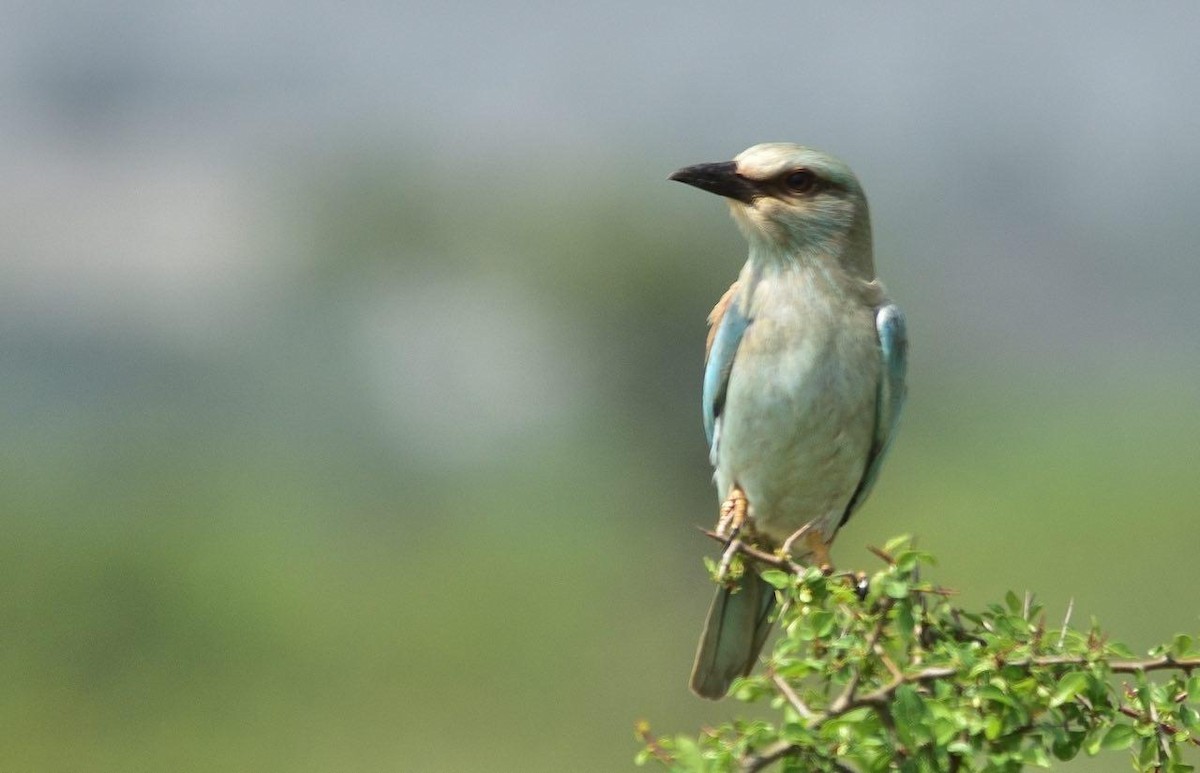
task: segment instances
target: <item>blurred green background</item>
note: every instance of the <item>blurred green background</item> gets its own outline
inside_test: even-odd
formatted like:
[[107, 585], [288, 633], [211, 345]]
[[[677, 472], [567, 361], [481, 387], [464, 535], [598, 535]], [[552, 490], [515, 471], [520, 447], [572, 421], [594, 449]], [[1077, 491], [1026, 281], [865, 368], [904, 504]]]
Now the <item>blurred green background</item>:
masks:
[[[711, 589], [699, 558], [715, 550], [694, 528], [716, 517], [698, 406], [705, 314], [740, 266], [745, 249], [721, 202], [664, 180], [683, 164], [724, 160], [759, 140], [801, 140], [843, 156], [872, 196], [878, 269], [911, 321], [911, 399], [890, 461], [870, 503], [841, 534], [834, 556], [843, 567], [873, 567], [865, 546], [908, 532], [942, 559], [936, 578], [972, 605], [1031, 588], [1058, 615], [1069, 601], [1136, 648], [1200, 626], [1196, 582], [1200, 369], [1195, 303], [1200, 284], [1199, 10], [1191, 3], [943, 5], [604, 3], [237, 5], [133, 2], [80, 5], [57, 1], [7, 9], [0, 35], [0, 310], [4, 533], [0, 546], [0, 769], [27, 771], [305, 771], [620, 770], [632, 766], [634, 720], [648, 718], [657, 732], [692, 732], [742, 709], [692, 698], [685, 680]], [[1119, 754], [1076, 769], [1127, 769]]]

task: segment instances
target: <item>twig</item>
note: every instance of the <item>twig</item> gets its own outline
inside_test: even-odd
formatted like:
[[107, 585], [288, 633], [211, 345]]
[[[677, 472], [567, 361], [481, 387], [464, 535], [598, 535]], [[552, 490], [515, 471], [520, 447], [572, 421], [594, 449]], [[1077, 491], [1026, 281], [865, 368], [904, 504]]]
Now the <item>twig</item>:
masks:
[[1145, 704], [1148, 710], [1150, 720], [1153, 722], [1156, 736], [1163, 754], [1162, 762], [1164, 762], [1170, 759], [1170, 746], [1167, 738], [1165, 734], [1165, 729], [1163, 723], [1159, 721], [1158, 714], [1153, 702], [1147, 694], [1145, 700]]
[[717, 575], [718, 579], [722, 581], [727, 577], [734, 555], [737, 554], [742, 546], [742, 542], [736, 536], [730, 539], [729, 543], [722, 555], [719, 565]]
[[674, 764], [674, 760], [670, 754], [660, 745], [656, 738], [650, 731], [649, 724], [644, 720], [640, 720], [635, 727], [635, 733], [637, 737], [650, 751], [655, 758], [667, 766]]
[[893, 695], [898, 688], [906, 684], [912, 684], [950, 677], [957, 674], [958, 670], [952, 667], [928, 667], [918, 672], [894, 679], [886, 685], [870, 693], [858, 697], [847, 705], [841, 714], [861, 706], [884, 704]]
[[[1188, 671], [1200, 667], [1200, 658], [1177, 659], [1168, 654], [1154, 659], [1122, 661], [1110, 661], [1106, 664], [1109, 671], [1113, 673], [1133, 674], [1163, 670], [1177, 670]], [[1073, 665], [1080, 666], [1089, 665], [1092, 661], [1084, 657], [1076, 656], [1042, 656], [1022, 660], [1010, 661], [1004, 665], [1023, 667], [1036, 666]]]
[[[837, 712], [831, 711], [817, 717], [824, 721], [859, 707], [886, 702], [900, 686], [933, 681], [954, 676], [959, 672], [955, 667], [929, 667], [892, 680], [886, 685], [850, 701]], [[1112, 661], [1107, 665], [1112, 673], [1135, 673], [1162, 670], [1185, 670], [1200, 667], [1200, 659], [1176, 660], [1168, 656], [1144, 661]], [[1063, 656], [1045, 656], [1007, 662], [1005, 666], [1023, 668], [1035, 666], [1048, 666], [1063, 665], [1086, 666], [1092, 662], [1083, 657]]]
[[867, 549], [886, 563], [894, 566], [895, 562], [894, 558], [884, 550], [867, 545]]
[[[759, 562], [796, 574], [802, 573], [806, 568], [791, 561], [785, 557], [781, 557], [757, 548], [744, 542], [739, 542], [737, 551]], [[721, 536], [716, 532], [701, 528], [700, 532], [724, 545], [728, 544], [727, 538]]]
[[[1157, 658], [1140, 661], [1110, 661], [1106, 664], [1109, 671], [1113, 673], [1134, 674], [1165, 670], [1188, 670], [1200, 667], [1200, 658], [1186, 659], [1176, 659], [1168, 655]], [[1093, 661], [1081, 656], [1054, 655], [1034, 657], [1004, 662], [1004, 666], [1022, 668], [1066, 665], [1073, 666], [1089, 666]], [[905, 675], [901, 681], [905, 683], [918, 683], [947, 677], [958, 673], [954, 667], [930, 667]], [[900, 685], [894, 682], [862, 698], [868, 701], [884, 697]]]
[[[764, 749], [761, 753], [747, 757], [742, 760], [741, 769], [742, 773], [754, 773], [762, 770], [793, 752], [798, 751], [801, 747], [786, 741], [778, 741]], [[851, 769], [840, 763], [833, 761], [833, 770], [837, 773], [854, 773]]]
[[902, 679], [904, 674], [886, 653], [882, 647], [877, 644], [874, 649], [877, 656], [879, 657], [894, 679]]
[[[844, 709], [854, 698], [862, 675], [862, 669], [858, 668], [854, 672], [841, 693], [830, 705], [829, 714], [840, 714]], [[879, 604], [878, 619], [867, 640], [865, 649], [867, 653], [873, 652], [885, 626], [888, 612], [892, 605], [890, 597]]]
[[[1148, 717], [1127, 704], [1122, 703], [1117, 707], [1119, 712], [1128, 717], [1140, 721], [1154, 721], [1161, 731], [1169, 735], [1174, 736], [1182, 731], [1171, 723], [1158, 721], [1152, 717]], [[1186, 740], [1193, 745], [1200, 746], [1200, 738], [1190, 737]]]
[[[735, 551], [757, 562], [801, 576], [809, 568], [793, 561], [788, 557], [769, 552], [740, 540], [736, 540], [737, 544]], [[946, 597], [957, 595], [957, 591], [951, 588], [934, 586], [926, 588], [910, 588], [913, 594], [932, 594]], [[731, 541], [717, 532], [700, 527], [696, 527], [702, 534], [725, 546], [728, 551]], [[828, 577], [849, 579], [854, 583], [859, 582], [859, 575], [851, 571], [838, 571], [827, 575]]]
[[1064, 645], [1065, 639], [1067, 633], [1070, 620], [1073, 612], [1074, 602], [1073, 596], [1069, 601], [1057, 645], [1057, 649], [1061, 649]]
[[[929, 667], [892, 680], [886, 685], [850, 701], [837, 712], [831, 711], [817, 715], [822, 722], [862, 706], [885, 704], [898, 688], [906, 684], [922, 683], [955, 676], [959, 671], [953, 667]], [[1107, 664], [1112, 673], [1135, 673], [1162, 670], [1186, 670], [1200, 667], [1200, 659], [1176, 660], [1167, 655], [1156, 659], [1144, 661], [1113, 661]], [[1007, 662], [1005, 666], [1025, 668], [1033, 666], [1048, 666], [1063, 665], [1086, 666], [1092, 662], [1083, 657], [1061, 656], [1047, 656]]]
[[779, 741], [767, 747], [761, 752], [743, 759], [741, 766], [742, 773], [753, 773], [764, 769], [787, 755], [798, 748], [792, 743], [785, 741]]
[[818, 717], [803, 701], [782, 676], [771, 670], [770, 677], [772, 682], [792, 707], [806, 722], [814, 720]]

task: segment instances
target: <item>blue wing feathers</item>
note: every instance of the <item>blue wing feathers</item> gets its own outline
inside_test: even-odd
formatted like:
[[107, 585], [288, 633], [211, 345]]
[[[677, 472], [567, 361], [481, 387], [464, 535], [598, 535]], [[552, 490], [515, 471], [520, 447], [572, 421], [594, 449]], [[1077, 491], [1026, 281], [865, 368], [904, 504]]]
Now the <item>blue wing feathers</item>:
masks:
[[907, 339], [905, 319], [899, 308], [892, 303], [880, 308], [876, 317], [876, 324], [882, 363], [881, 377], [877, 395], [874, 439], [861, 481], [846, 509], [839, 526], [845, 523], [853, 512], [866, 498], [874, 484], [890, 445], [906, 397]]
[[750, 321], [741, 311], [736, 302], [731, 302], [724, 310], [716, 331], [706, 364], [703, 385], [704, 428], [711, 452], [716, 432], [716, 422], [722, 410], [734, 359], [739, 345]]
[[885, 371], [883, 384], [887, 386], [887, 403], [886, 407], [888, 424], [884, 429], [889, 438], [901, 412], [906, 393], [907, 348], [908, 344], [905, 319], [899, 308], [894, 305], [889, 305], [882, 308], [877, 315], [877, 327]]

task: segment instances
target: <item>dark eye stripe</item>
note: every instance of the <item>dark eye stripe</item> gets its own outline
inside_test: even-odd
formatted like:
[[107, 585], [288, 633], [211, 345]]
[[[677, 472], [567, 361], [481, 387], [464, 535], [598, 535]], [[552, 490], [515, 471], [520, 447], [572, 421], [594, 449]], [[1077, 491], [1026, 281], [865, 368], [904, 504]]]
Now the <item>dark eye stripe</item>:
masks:
[[819, 186], [819, 178], [811, 171], [804, 169], [800, 169], [789, 172], [785, 178], [784, 183], [788, 190], [794, 193], [803, 194], [813, 192]]

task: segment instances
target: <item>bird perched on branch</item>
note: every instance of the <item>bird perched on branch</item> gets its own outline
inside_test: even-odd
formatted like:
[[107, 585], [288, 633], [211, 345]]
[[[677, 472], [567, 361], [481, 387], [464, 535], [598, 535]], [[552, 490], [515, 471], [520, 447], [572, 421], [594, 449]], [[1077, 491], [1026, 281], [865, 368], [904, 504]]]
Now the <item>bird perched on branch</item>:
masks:
[[[828, 544], [870, 491], [892, 438], [905, 396], [906, 340], [904, 317], [875, 276], [868, 204], [858, 180], [844, 163], [819, 151], [787, 142], [753, 145], [731, 161], [680, 168], [670, 178], [725, 197], [734, 219], [749, 243], [749, 256], [737, 279], [711, 313], [703, 387], [704, 424], [722, 508], [718, 531], [731, 539], [747, 534], [771, 549], [786, 548], [798, 562], [828, 566]], [[734, 678], [750, 673], [768, 634], [775, 591], [749, 565], [739, 578], [724, 577], [709, 610], [691, 678], [691, 689], [705, 698], [723, 698]]]

